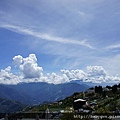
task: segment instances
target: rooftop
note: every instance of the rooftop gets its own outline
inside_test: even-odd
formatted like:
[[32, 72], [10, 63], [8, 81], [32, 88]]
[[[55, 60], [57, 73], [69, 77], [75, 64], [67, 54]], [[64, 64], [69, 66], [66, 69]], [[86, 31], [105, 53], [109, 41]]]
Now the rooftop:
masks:
[[77, 99], [73, 101], [75, 102], [82, 101], [87, 101], [82, 99]]

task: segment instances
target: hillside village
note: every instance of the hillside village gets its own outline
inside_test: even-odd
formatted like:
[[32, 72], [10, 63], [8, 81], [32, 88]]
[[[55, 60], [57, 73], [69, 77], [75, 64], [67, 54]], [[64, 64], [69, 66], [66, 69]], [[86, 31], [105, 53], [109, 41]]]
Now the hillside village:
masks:
[[72, 120], [75, 114], [76, 115], [82, 114], [93, 115], [107, 115], [105, 114], [110, 115], [108, 114], [115, 115], [119, 115], [120, 113], [120, 82], [119, 84], [111, 86], [101, 87], [103, 86], [98, 86], [92, 87], [87, 90], [84, 92], [76, 92], [72, 95], [62, 100], [57, 101], [53, 103], [51, 102], [46, 102], [46, 103], [34, 106], [28, 106], [18, 113], [18, 114], [22, 114], [24, 116], [26, 114], [29, 116], [35, 116], [36, 113], [39, 117], [40, 118], [45, 118], [46, 114], [50, 114], [46, 116], [48, 117], [46, 118], [56, 119], [60, 119], [58, 118], [65, 120], [66, 118]]

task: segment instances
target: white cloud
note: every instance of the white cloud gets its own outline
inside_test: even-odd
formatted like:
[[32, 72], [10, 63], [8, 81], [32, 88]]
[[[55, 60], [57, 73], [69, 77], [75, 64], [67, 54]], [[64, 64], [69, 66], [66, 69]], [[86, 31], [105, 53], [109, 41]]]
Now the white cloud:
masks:
[[15, 75], [12, 73], [11, 72], [11, 68], [9, 65], [8, 67], [3, 70], [3, 68], [0, 72], [0, 84], [16, 84], [20, 82], [21, 82], [21, 78], [19, 76]]
[[87, 76], [86, 83], [87, 81], [95, 83], [107, 82], [107, 81], [106, 77], [110, 75], [107, 74], [107, 70], [106, 72], [105, 69], [101, 66], [89, 66], [85, 67], [87, 68]]
[[69, 82], [69, 78], [65, 75], [67, 74], [62, 74], [61, 76], [56, 74], [56, 73], [55, 74], [54, 72], [50, 74], [49, 72], [47, 75], [47, 79], [45, 80], [49, 83], [59, 84]]
[[85, 16], [85, 13], [80, 11], [77, 12], [82, 16]]
[[76, 69], [78, 70], [70, 70], [72, 71], [68, 70], [61, 70], [61, 72], [67, 76], [69, 80], [72, 80], [83, 79], [81, 80], [85, 79], [86, 75], [87, 74], [83, 71], [81, 70]]
[[2, 71], [5, 71], [6, 73], [10, 73], [11, 71], [11, 67], [9, 66], [6, 68], [4, 68], [6, 69]]
[[10, 75], [11, 67], [9, 65], [8, 67], [3, 70], [4, 69], [1, 70], [0, 75], [2, 77], [4, 77], [10, 79]]
[[78, 40], [72, 39], [61, 37], [54, 36], [46, 33], [43, 33], [37, 32], [31, 29], [25, 28], [18, 26], [6, 24], [7, 25], [1, 25], [1, 27], [8, 29], [12, 31], [17, 32], [23, 34], [30, 35], [37, 38], [49, 41], [57, 42], [65, 44], [70, 44], [81, 45], [88, 48], [93, 49], [95, 49], [89, 44], [88, 44], [86, 39], [84, 40]]
[[20, 65], [23, 61], [23, 57], [20, 55], [16, 56], [13, 58], [14, 63], [13, 61], [13, 63], [15, 66], [16, 67]]
[[89, 76], [106, 76], [107, 72], [105, 70], [102, 66], [87, 66], [87, 69]]
[[107, 50], [114, 49], [119, 49], [120, 48], [120, 44], [114, 44], [116, 45], [111, 45], [106, 47]]
[[115, 76], [109, 75], [105, 69], [101, 66], [87, 66], [86, 69], [87, 67], [87, 72], [85, 72], [81, 70], [77, 69], [78, 70], [61, 70], [62, 73], [66, 75], [69, 82], [72, 80], [82, 80], [83, 82], [87, 82], [100, 83], [104, 82], [109, 83], [116, 83], [120, 82], [120, 78], [119, 76]]
[[31, 54], [27, 57], [25, 58], [21, 58], [23, 57], [19, 55], [14, 57], [13, 59], [15, 64], [16, 63], [18, 66], [19, 64], [19, 67], [23, 74], [24, 78], [38, 78], [42, 76], [42, 71], [43, 71], [42, 67], [39, 67], [37, 63], [37, 59], [35, 54]]
[[0, 71], [0, 83], [5, 84], [18, 84], [20, 82], [28, 82], [26, 83], [33, 82], [45, 82], [49, 83], [58, 84], [69, 82], [73, 80], [82, 80], [84, 82], [88, 82], [99, 83], [103, 82], [112, 83], [116, 83], [120, 82], [120, 78], [119, 76], [115, 76], [109, 75], [105, 69], [101, 66], [86, 66], [87, 72], [84, 71], [79, 69], [71, 70], [61, 70], [61, 74], [59, 75], [54, 72], [52, 73], [47, 73], [47, 75], [45, 76], [43, 75], [43, 71], [42, 67], [39, 67], [37, 63], [37, 59], [35, 54], [30, 54], [29, 56], [25, 58], [20, 55], [13, 57], [13, 62], [15, 66], [19, 67], [20, 71], [21, 71], [21, 75], [16, 75], [11, 72], [11, 67], [9, 66], [3, 70]]
[[87, 77], [86, 82], [100, 83], [104, 82], [109, 83], [116, 83], [120, 82], [120, 77], [118, 76], [113, 76], [109, 74], [108, 73], [102, 66], [87, 66]]

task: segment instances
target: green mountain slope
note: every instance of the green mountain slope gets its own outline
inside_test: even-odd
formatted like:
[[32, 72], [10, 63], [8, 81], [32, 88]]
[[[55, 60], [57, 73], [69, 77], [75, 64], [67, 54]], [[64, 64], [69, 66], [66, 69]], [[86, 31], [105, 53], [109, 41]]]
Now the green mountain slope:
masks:
[[16, 112], [21, 110], [26, 106], [21, 103], [17, 101], [7, 100], [9, 99], [0, 98], [0, 113], [11, 113]]

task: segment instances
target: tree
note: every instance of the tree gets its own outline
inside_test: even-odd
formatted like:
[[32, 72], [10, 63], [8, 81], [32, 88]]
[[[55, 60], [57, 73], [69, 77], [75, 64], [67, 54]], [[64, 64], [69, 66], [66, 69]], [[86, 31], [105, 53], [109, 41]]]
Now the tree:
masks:
[[112, 89], [112, 87], [107, 85], [106, 88], [111, 89]]
[[117, 85], [113, 85], [112, 87], [112, 91], [113, 93], [117, 92]]
[[95, 93], [101, 93], [103, 90], [102, 86], [95, 86]]
[[105, 97], [106, 97], [106, 91], [103, 91], [102, 96]]

